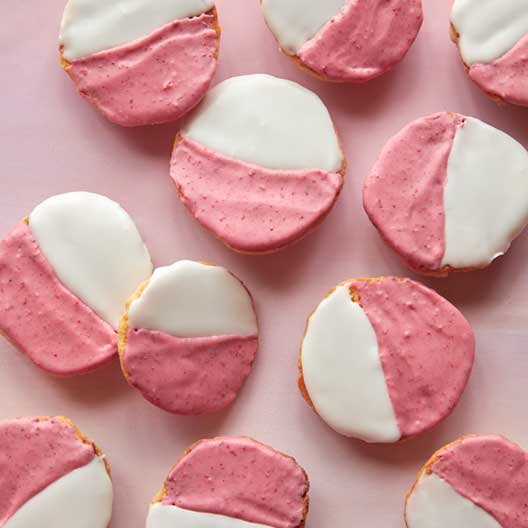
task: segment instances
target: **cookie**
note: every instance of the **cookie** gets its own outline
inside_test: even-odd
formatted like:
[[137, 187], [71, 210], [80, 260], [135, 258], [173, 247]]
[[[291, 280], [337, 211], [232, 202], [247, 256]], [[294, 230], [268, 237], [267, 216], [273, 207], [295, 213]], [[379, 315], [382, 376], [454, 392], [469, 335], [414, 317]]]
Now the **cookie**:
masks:
[[267, 24], [279, 43], [281, 50], [303, 68], [324, 80], [340, 82], [363, 83], [382, 75], [402, 60], [415, 40], [422, 24], [423, 18], [421, 0], [261, 0], [264, 16]]
[[528, 488], [528, 454], [518, 446], [499, 436], [488, 436], [469, 436], [461, 438], [438, 451], [427, 463], [422, 470], [407, 497], [405, 509], [406, 524], [408, 528], [528, 528], [528, 511], [526, 505], [526, 495]]
[[121, 320], [119, 332], [119, 350], [123, 372], [130, 385], [138, 389], [147, 400], [164, 410], [177, 414], [202, 414], [220, 410], [233, 402], [250, 372], [258, 347], [257, 319], [249, 292], [237, 278], [224, 268], [210, 264], [183, 260], [167, 267], [158, 268], [146, 284], [142, 285], [127, 305], [126, 313]]
[[0, 525], [4, 528], [107, 528], [111, 518], [113, 493], [109, 467], [105, 457], [95, 444], [82, 435], [71, 421], [62, 417], [49, 418], [23, 418], [0, 422]]
[[217, 68], [220, 34], [220, 29], [213, 0], [72, 0], [68, 0], [62, 20], [59, 40], [62, 66], [77, 86], [79, 93], [97, 108], [102, 115], [115, 124], [128, 127], [163, 123], [176, 120], [188, 112], [205, 96]]
[[306, 474], [294, 459], [249, 438], [228, 438], [224, 437], [201, 441], [193, 445], [171, 471], [160, 492], [150, 504], [146, 528], [166, 528], [174, 526], [181, 528], [208, 528], [212, 526], [220, 528], [304, 528], [309, 502], [308, 498], [309, 482]]
[[339, 195], [343, 182], [345, 162], [338, 137], [327, 109], [317, 95], [293, 82], [261, 74], [230, 78], [215, 87], [191, 116], [176, 140], [172, 156], [170, 171], [182, 201], [195, 218], [228, 246], [237, 251], [249, 253], [267, 253], [279, 250], [302, 238], [326, 217]]
[[409, 279], [389, 277], [374, 279], [354, 279], [341, 283], [325, 297], [308, 319], [299, 357], [299, 386], [305, 399], [322, 419], [338, 433], [373, 443], [390, 443], [416, 436], [431, 429], [451, 413], [462, 395], [473, 366], [475, 342], [471, 326], [456, 308], [435, 292]]
[[86, 373], [111, 360], [117, 353], [117, 329], [126, 301], [143, 281], [151, 276], [152, 266], [149, 254], [131, 218], [118, 204], [103, 196], [84, 192], [75, 192], [51, 197], [37, 206], [25, 220], [14, 228], [0, 244], [0, 331], [17, 347], [41, 368], [54, 375], [67, 376]]
[[444, 112], [419, 119], [411, 123], [389, 141], [384, 148], [364, 184], [363, 199], [365, 211], [383, 238], [402, 258], [411, 269], [422, 274], [444, 276], [453, 271], [467, 271], [486, 267], [495, 259], [504, 254], [528, 222], [528, 155], [525, 148], [508, 135], [475, 118]]
[[496, 100], [528, 107], [528, 5], [525, 0], [455, 0], [451, 11], [451, 36], [459, 49], [461, 57], [470, 77], [483, 91]]

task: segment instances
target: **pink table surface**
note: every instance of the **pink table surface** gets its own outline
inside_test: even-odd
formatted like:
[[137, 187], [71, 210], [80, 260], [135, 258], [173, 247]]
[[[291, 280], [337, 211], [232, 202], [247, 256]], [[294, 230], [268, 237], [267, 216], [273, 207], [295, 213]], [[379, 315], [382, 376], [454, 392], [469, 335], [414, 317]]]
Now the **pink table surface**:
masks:
[[123, 381], [117, 361], [93, 374], [75, 379], [54, 379], [41, 372], [6, 342], [0, 342], [0, 419], [24, 415], [68, 415], [106, 451], [112, 467], [116, 493], [113, 528], [142, 528], [148, 503], [183, 450], [197, 439], [219, 435], [250, 435], [295, 456], [311, 476], [311, 510], [307, 527], [401, 528], [403, 499], [421, 465], [435, 449], [464, 433], [501, 433], [528, 447], [527, 399], [528, 395], [528, 235], [522, 235], [507, 256], [485, 271], [439, 280], [423, 280], [460, 307], [475, 328], [478, 343], [477, 362], [468, 390], [453, 416], [431, 433], [399, 446], [371, 446], [339, 436], [325, 426], [302, 401], [296, 386], [297, 353], [307, 315], [332, 285], [351, 276], [411, 275], [380, 239], [361, 209], [361, 184], [384, 142], [411, 119], [436, 111], [453, 110], [481, 118], [528, 142], [528, 111], [516, 107], [498, 108], [467, 80], [454, 46], [448, 40], [450, 1], [425, 0], [425, 24], [413, 49], [397, 70], [365, 86], [328, 85], [307, 76], [282, 56], [262, 20], [257, 0], [217, 0], [223, 31], [221, 59], [216, 81], [238, 74], [265, 72], [297, 81], [317, 92], [326, 101], [341, 132], [349, 164], [346, 187], [333, 212], [314, 234], [290, 249], [271, 256], [240, 256], [226, 249], [194, 221], [179, 202], [168, 175], [168, 159], [177, 124], [137, 129], [121, 129], [108, 123], [75, 94], [74, 86], [59, 67], [56, 46], [63, 0], [1, 0], [0, 5], [0, 161], [0, 233], [4, 233], [37, 203], [52, 194], [75, 190], [96, 191], [119, 201], [134, 217], [158, 266], [183, 258], [208, 260], [227, 266], [245, 281], [256, 299], [261, 328], [261, 350], [253, 372], [236, 403], [227, 411], [207, 417], [176, 418], [151, 406]]

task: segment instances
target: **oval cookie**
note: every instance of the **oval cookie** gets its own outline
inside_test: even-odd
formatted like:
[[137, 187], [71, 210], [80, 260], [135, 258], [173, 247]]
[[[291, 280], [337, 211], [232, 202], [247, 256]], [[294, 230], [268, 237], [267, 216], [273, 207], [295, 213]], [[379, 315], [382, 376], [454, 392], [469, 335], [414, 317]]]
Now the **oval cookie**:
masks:
[[223, 438], [203, 440], [191, 447], [171, 471], [160, 492], [151, 503], [147, 520], [147, 528], [168, 528], [174, 526], [181, 528], [208, 528], [212, 526], [223, 528], [303, 528], [308, 511], [308, 497], [309, 483], [305, 472], [294, 459], [249, 438]]
[[220, 36], [220, 30], [213, 0], [74, 0], [69, 0], [63, 15], [59, 39], [62, 65], [77, 86], [79, 93], [90, 102], [110, 121], [123, 126], [151, 125], [176, 120], [193, 108], [205, 96], [216, 70]]
[[307, 402], [328, 425], [341, 434], [370, 442], [389, 443], [416, 436], [432, 428], [452, 412], [463, 392], [472, 369], [474, 358], [474, 336], [469, 324], [458, 310], [435, 292], [409, 279], [385, 277], [377, 279], [355, 279], [341, 283], [325, 297], [309, 318], [300, 351], [300, 389]]
[[363, 194], [364, 206], [369, 217], [384, 239], [402, 258], [411, 269], [424, 274], [445, 275], [452, 271], [464, 271], [486, 267], [497, 257], [507, 252], [511, 243], [528, 223], [528, 154], [525, 148], [508, 135], [477, 119], [451, 113], [439, 113], [412, 122], [387, 143], [364, 184]]
[[107, 528], [111, 519], [113, 494], [108, 464], [104, 456], [96, 446], [79, 432], [73, 423], [62, 417], [50, 418], [23, 418], [0, 422], [0, 525], [4, 528], [31, 528], [42, 527], [65, 528]]
[[199, 108], [194, 112], [176, 140], [172, 156], [170, 172], [182, 201], [196, 219], [233, 250], [251, 253], [265, 253], [279, 250], [300, 239], [319, 224], [331, 209], [342, 187], [345, 162], [334, 126], [328, 111], [318, 96], [295, 83], [266, 75], [250, 75], [228, 79], [211, 90]]
[[0, 331], [41, 368], [52, 374], [64, 376], [80, 374], [90, 371], [112, 359], [117, 352], [117, 327], [126, 302], [142, 282], [150, 277], [152, 270], [150, 256], [132, 219], [118, 204], [103, 196], [84, 192], [75, 192], [51, 197], [38, 205], [24, 222], [15, 227], [0, 244]]
[[167, 411], [178, 414], [201, 414], [217, 411], [229, 405], [236, 397], [250, 371], [258, 349], [258, 327], [251, 296], [242, 283], [224, 268], [210, 264], [188, 261], [180, 261], [170, 266], [156, 269], [147, 283], [142, 286], [128, 304], [127, 311], [121, 321], [119, 345], [122, 368], [128, 382], [153, 404]]
[[405, 510], [407, 528], [441, 528], [449, 526], [455, 528], [528, 528], [528, 512], [526, 506], [526, 491], [528, 487], [528, 456], [520, 447], [499, 436], [466, 436], [438, 451], [425, 465], [408, 495]]

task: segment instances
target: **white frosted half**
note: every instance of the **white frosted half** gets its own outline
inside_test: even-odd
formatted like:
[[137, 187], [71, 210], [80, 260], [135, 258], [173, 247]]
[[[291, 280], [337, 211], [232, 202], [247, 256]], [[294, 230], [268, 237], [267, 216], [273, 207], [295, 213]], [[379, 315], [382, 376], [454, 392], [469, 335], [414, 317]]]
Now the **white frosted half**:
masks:
[[63, 55], [69, 62], [106, 50], [135, 41], [176, 20], [198, 15], [208, 11], [214, 7], [214, 0], [69, 0], [65, 8], [62, 20], [59, 41], [64, 48]]
[[336, 132], [328, 110], [317, 95], [296, 83], [264, 74], [257, 74], [231, 78], [221, 83], [210, 91], [183, 129], [182, 135], [220, 154], [270, 169], [319, 169], [329, 172], [338, 172], [341, 168], [343, 158]]
[[127, 300], [142, 282], [149, 278], [152, 272], [150, 256], [132, 219], [117, 203], [103, 196], [85, 192], [74, 192], [51, 197], [37, 206], [30, 215], [29, 224], [33, 235], [41, 251], [53, 267], [59, 279], [65, 286], [104, 320], [116, 329]]
[[274, 528], [269, 526], [245, 521], [240, 519], [220, 515], [201, 512], [197, 512], [180, 508], [176, 506], [157, 503], [150, 506], [146, 524], [146, 528]]
[[449, 484], [434, 473], [424, 473], [420, 478], [415, 488], [407, 501], [405, 514], [408, 528], [501, 528], [501, 526], [492, 516], [475, 504], [456, 492]]
[[464, 62], [468, 65], [475, 63], [488, 63], [500, 58], [515, 46], [528, 32], [528, 3], [524, 0], [455, 0], [451, 14], [451, 20], [460, 35], [459, 45]]
[[525, 148], [508, 135], [474, 118], [466, 118], [465, 124], [457, 129], [447, 166], [447, 180], [444, 191], [445, 225], [445, 253], [441, 265], [457, 268], [484, 267], [508, 250], [512, 241], [528, 223], [528, 154]]
[[179, 337], [200, 337], [230, 335], [249, 335], [257, 333], [257, 323], [251, 297], [240, 281], [224, 268], [192, 261], [184, 260], [167, 267], [157, 268], [141, 296], [132, 302], [129, 311], [129, 325], [134, 328], [160, 331]]
[[337, 286], [335, 291], [322, 301], [310, 318], [302, 345], [301, 358], [304, 383], [317, 412], [328, 425], [341, 434], [360, 438], [368, 442], [394, 442], [400, 439], [401, 435], [389, 394], [381, 363], [375, 331], [360, 305], [352, 301], [350, 295], [349, 284]]
[[347, 5], [350, 0], [262, 0], [262, 8], [266, 22], [278, 41], [283, 50], [293, 55], [297, 53], [305, 43], [312, 39], [330, 20], [340, 13], [341, 9]]
[[4, 528], [107, 528], [111, 520], [113, 495], [112, 484], [102, 460], [96, 456], [89, 464], [73, 471], [49, 485], [19, 508], [11, 518], [2, 527]]

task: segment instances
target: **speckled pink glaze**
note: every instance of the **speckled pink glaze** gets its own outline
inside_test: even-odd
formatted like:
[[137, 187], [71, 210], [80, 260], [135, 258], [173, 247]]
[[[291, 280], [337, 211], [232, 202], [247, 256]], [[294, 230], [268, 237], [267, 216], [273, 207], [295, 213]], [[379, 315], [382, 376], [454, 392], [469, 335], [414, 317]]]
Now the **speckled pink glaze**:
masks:
[[409, 267], [420, 272], [439, 271], [445, 251], [445, 228], [444, 189], [447, 178], [447, 166], [457, 127], [463, 126], [464, 117], [457, 114], [441, 113], [416, 120], [406, 127], [389, 141], [383, 149], [371, 172], [365, 180], [363, 191], [363, 200], [365, 211], [384, 239], [403, 259]]
[[220, 336], [197, 338], [181, 338], [163, 332], [130, 328], [127, 335], [127, 343], [123, 358], [123, 363], [129, 383], [140, 391], [148, 401], [165, 410], [177, 414], [200, 414], [218, 411], [233, 402], [242, 386], [250, 371], [258, 349], [258, 339], [257, 335], [243, 336]]
[[307, 498], [309, 483], [305, 473], [295, 460], [249, 438], [217, 438], [198, 442], [191, 450], [172, 470], [166, 482], [166, 494], [162, 499], [162, 504], [168, 504], [191, 510], [229, 516], [250, 522], [263, 524], [275, 528], [299, 528], [303, 523], [307, 509]]
[[510, 103], [523, 106], [528, 106], [528, 34], [513, 47], [513, 48], [500, 58], [490, 63], [477, 63], [472, 65], [469, 70], [470, 78], [479, 85], [481, 89], [493, 96], [497, 96]]
[[431, 467], [431, 471], [446, 481], [460, 494], [486, 511], [499, 522], [502, 528], [528, 528], [528, 456], [520, 447], [501, 437], [489, 435], [468, 437], [450, 446], [439, 454], [440, 459]]
[[456, 308], [435, 292], [409, 279], [387, 277], [377, 281], [353, 281], [350, 287], [356, 290], [360, 298], [360, 304], [375, 330], [381, 362], [398, 425], [403, 438], [418, 435], [433, 427], [450, 414], [458, 402], [465, 388], [473, 366], [475, 345], [474, 335], [468, 322]]
[[36, 418], [22, 418], [14, 420], [0, 422], [0, 526], [4, 524], [20, 507], [50, 484], [74, 470], [84, 466], [92, 461], [95, 455], [94, 448], [80, 439], [71, 425], [63, 421], [51, 418], [40, 421]]
[[246, 252], [257, 253], [276, 251], [298, 240], [318, 225], [331, 209], [338, 196], [343, 184], [342, 174], [330, 173], [319, 170], [271, 170], [218, 154], [184, 137], [176, 144], [172, 156], [170, 172], [183, 202], [197, 220], [233, 249]]
[[422, 6], [421, 0], [350, 0], [337, 16], [330, 20], [319, 32], [300, 49], [297, 55], [304, 64], [317, 73], [332, 80], [359, 83], [368, 81], [383, 74], [403, 59], [416, 38], [423, 21]]
[[62, 285], [49, 262], [39, 249], [28, 225], [20, 223], [0, 244], [0, 330], [21, 350], [40, 367], [52, 374], [63, 376], [80, 374], [90, 371], [111, 360], [117, 352], [117, 337], [115, 331], [92, 310]]
[[206, 94], [217, 67], [217, 33], [213, 26], [214, 16], [207, 14], [197, 17], [179, 20], [165, 26], [146, 37], [129, 44], [105, 51], [74, 61], [66, 70], [78, 86], [79, 92], [97, 107], [104, 116], [114, 123], [124, 126], [136, 126], [160, 123], [176, 120], [193, 108]]

